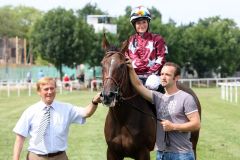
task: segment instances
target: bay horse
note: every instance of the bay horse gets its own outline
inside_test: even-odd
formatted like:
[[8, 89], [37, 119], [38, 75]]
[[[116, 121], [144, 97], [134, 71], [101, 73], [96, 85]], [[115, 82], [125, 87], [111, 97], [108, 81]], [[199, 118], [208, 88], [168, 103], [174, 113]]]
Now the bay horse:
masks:
[[[124, 42], [120, 50], [115, 47], [110, 46], [104, 34], [102, 46], [105, 50], [105, 55], [102, 61], [103, 87], [102, 93], [104, 105], [109, 106], [109, 110], [106, 118], [104, 132], [107, 145], [107, 160], [123, 160], [126, 156], [138, 160], [150, 160], [150, 151], [154, 150], [154, 146], [156, 139], [156, 124], [158, 120], [156, 117], [156, 111], [153, 106], [139, 95], [137, 93], [131, 84], [127, 67], [125, 63], [125, 58], [124, 54], [128, 46], [128, 42]], [[195, 93], [188, 87], [178, 82], [178, 88], [192, 95], [196, 102], [200, 114], [201, 116], [201, 105]], [[191, 132], [191, 137], [190, 139], [192, 143], [195, 156], [196, 158], [196, 148], [199, 136], [199, 131]]]
[[102, 94], [103, 98], [103, 104], [110, 107], [106, 118], [104, 132], [107, 145], [107, 160], [122, 160], [126, 157], [132, 158], [136, 160], [150, 160], [150, 153], [154, 148], [155, 143], [156, 139], [156, 122], [155, 115], [152, 108], [151, 104], [144, 99], [139, 95], [136, 92], [131, 84], [130, 79], [128, 73], [128, 69], [125, 63], [125, 58], [124, 54], [128, 46], [126, 42], [120, 50], [110, 47], [105, 37], [103, 43], [103, 47], [106, 52], [102, 62], [103, 86]]

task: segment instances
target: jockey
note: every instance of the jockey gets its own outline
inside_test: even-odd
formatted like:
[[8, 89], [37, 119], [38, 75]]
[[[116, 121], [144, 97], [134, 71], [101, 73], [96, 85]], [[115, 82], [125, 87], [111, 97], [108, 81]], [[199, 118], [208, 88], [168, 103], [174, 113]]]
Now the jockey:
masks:
[[129, 57], [132, 61], [133, 67], [139, 78], [146, 87], [153, 90], [157, 90], [160, 84], [160, 80], [159, 76], [162, 68], [166, 61], [165, 57], [167, 52], [167, 48], [164, 40], [160, 35], [149, 32], [149, 26], [151, 19], [151, 15], [148, 9], [142, 6], [140, 6], [133, 9], [130, 16], [130, 20], [136, 32], [135, 34], [129, 37], [129, 47], [125, 55]]

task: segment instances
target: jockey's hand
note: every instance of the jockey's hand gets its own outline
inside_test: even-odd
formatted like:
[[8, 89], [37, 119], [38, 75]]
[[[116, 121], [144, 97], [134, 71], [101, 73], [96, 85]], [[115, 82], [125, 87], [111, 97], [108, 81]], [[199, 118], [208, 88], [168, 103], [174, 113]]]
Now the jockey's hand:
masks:
[[132, 63], [132, 59], [131, 61], [130, 57], [126, 56], [126, 57], [125, 61], [126, 59], [125, 64], [127, 64], [128, 68], [131, 69], [133, 68]]

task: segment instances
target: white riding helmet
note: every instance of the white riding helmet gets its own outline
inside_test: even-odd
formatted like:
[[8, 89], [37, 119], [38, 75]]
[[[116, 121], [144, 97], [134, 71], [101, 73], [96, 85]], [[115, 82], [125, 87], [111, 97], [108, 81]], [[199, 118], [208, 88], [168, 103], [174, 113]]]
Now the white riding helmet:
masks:
[[149, 11], [146, 7], [142, 6], [137, 6], [139, 7], [133, 8], [133, 10], [131, 11], [130, 20], [130, 21], [133, 25], [136, 21], [137, 20], [143, 18], [143, 19], [147, 19], [149, 22], [151, 19], [151, 15]]

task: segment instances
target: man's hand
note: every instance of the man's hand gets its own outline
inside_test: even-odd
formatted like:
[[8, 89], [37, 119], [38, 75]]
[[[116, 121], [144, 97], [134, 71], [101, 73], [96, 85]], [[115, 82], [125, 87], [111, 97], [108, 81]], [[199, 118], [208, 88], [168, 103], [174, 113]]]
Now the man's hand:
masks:
[[127, 65], [129, 69], [133, 69], [132, 63], [132, 59], [131, 61], [130, 57], [126, 56], [126, 57], [125, 61], [126, 59], [125, 64], [127, 64]]
[[101, 93], [97, 93], [93, 99], [92, 98], [92, 102], [95, 104], [100, 103], [102, 102], [101, 98], [102, 100], [101, 95]]
[[175, 130], [174, 125], [173, 123], [168, 120], [162, 120], [160, 123], [162, 124], [164, 132], [165, 131], [171, 131]]

